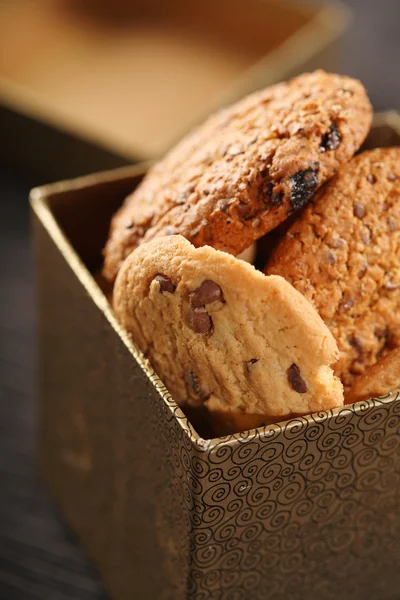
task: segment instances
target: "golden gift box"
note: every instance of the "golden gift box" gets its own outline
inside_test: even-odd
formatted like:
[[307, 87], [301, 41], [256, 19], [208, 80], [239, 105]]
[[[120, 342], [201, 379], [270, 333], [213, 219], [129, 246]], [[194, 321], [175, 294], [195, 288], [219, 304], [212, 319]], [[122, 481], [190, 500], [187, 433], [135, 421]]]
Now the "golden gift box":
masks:
[[[399, 450], [400, 392], [219, 439], [202, 439], [187, 420], [154, 371], [118, 323], [104, 295], [91, 275], [99, 268], [110, 217], [143, 176], [146, 167], [133, 166], [37, 188], [31, 192], [35, 238], [39, 340], [39, 453], [41, 470], [66, 519], [95, 564], [112, 598], [119, 600], [145, 599], [202, 600], [293, 599], [394, 600], [400, 588], [400, 459]], [[400, 116], [392, 113], [378, 117], [365, 147], [400, 143]]]

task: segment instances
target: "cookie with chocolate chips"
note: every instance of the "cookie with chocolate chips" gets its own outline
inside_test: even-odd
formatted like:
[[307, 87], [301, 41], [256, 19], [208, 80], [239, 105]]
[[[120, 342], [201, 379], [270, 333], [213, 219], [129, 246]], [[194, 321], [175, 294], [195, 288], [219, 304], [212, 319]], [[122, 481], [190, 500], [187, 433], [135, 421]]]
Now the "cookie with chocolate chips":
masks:
[[382, 356], [400, 344], [400, 147], [365, 152], [355, 157], [316, 195], [297, 221], [290, 227], [275, 249], [266, 267], [265, 273], [281, 275], [312, 302], [336, 339], [340, 352], [340, 360], [334, 368], [348, 390], [355, 378], [365, 372]]
[[366, 137], [371, 124], [372, 110], [364, 88], [358, 81], [348, 77], [316, 71], [258, 92], [213, 116], [176, 146], [162, 161], [155, 165], [113, 218], [105, 253], [104, 275], [113, 281], [125, 257], [138, 245], [155, 237], [180, 233], [198, 247], [206, 245], [237, 255], [308, 202], [315, 191], [334, 174], [338, 167], [349, 160]]
[[281, 277], [267, 277], [245, 262], [207, 246], [196, 248], [180, 235], [155, 239], [137, 248], [125, 261], [116, 280], [114, 291], [114, 310], [121, 323], [128, 331], [139, 348], [148, 356], [157, 372], [178, 403], [188, 412], [193, 413], [206, 407], [216, 434], [225, 434], [344, 404], [342, 386], [330, 367], [338, 358], [337, 346], [330, 332], [309, 302]]

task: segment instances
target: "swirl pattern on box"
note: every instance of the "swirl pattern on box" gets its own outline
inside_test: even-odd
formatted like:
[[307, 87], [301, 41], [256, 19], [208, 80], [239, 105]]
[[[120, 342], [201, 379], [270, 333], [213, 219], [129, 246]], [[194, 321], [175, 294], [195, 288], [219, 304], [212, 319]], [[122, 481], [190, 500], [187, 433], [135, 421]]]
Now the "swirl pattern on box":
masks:
[[[151, 379], [163, 398], [165, 403], [156, 402], [160, 426], [170, 451], [166, 460], [174, 476], [175, 501], [183, 508], [184, 523], [174, 520], [174, 503], [165, 505], [173, 536], [173, 527], [185, 528], [190, 557], [185, 597], [195, 600], [303, 599], [310, 588], [319, 600], [340, 598], [394, 600], [394, 590], [399, 589], [400, 545], [400, 513], [399, 498], [400, 478], [400, 393], [292, 420], [288, 422], [214, 440], [201, 440], [153, 371]], [[183, 568], [175, 562], [174, 569]]]

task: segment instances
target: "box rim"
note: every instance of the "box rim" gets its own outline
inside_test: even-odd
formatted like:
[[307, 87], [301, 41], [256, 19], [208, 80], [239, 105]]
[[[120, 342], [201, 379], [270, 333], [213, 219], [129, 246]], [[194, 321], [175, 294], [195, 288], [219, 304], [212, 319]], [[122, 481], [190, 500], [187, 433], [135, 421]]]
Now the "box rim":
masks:
[[[372, 409], [400, 398], [400, 389], [383, 396], [362, 401], [285, 420], [280, 422], [225, 436], [208, 439], [201, 437], [183, 412], [149, 362], [133, 342], [130, 336], [119, 323], [107, 299], [60, 227], [51, 210], [47, 200], [49, 196], [67, 191], [71, 192], [96, 186], [100, 183], [117, 181], [122, 178], [144, 175], [151, 163], [146, 162], [136, 165], [123, 167], [36, 187], [31, 190], [29, 197], [31, 208], [74, 273], [98, 308], [102, 311], [107, 320], [162, 399], [171, 416], [175, 418], [193, 446], [199, 451], [210, 451], [221, 445], [232, 444], [239, 442], [250, 442], [261, 435], [266, 436], [289, 430], [305, 420], [309, 424], [333, 418], [347, 411], [358, 412]], [[375, 113], [374, 120], [375, 125], [388, 124], [400, 135], [400, 113], [396, 111]]]
[[142, 164], [115, 169], [72, 179], [49, 184], [33, 188], [30, 192], [29, 197], [30, 206], [63, 257], [90, 297], [101, 311], [113, 329], [156, 390], [162, 398], [169, 411], [176, 416], [184, 432], [196, 448], [203, 450], [210, 448], [209, 440], [205, 440], [197, 433], [152, 367], [150, 363], [136, 346], [128, 333], [119, 323], [108, 301], [91, 274], [60, 227], [50, 208], [48, 201], [49, 196], [67, 191], [71, 192], [92, 187], [101, 182], [110, 182], [119, 180], [124, 177], [141, 175], [146, 172], [148, 164]]
[[[277, 4], [284, 2], [287, 6], [291, 6], [299, 13], [306, 11], [313, 11], [310, 21], [301, 27], [291, 36], [270, 52], [264, 54], [250, 66], [224, 90], [216, 96], [215, 100], [203, 116], [189, 123], [185, 131], [205, 120], [208, 114], [221, 105], [234, 102], [235, 98], [242, 95], [247, 82], [251, 80], [261, 72], [270, 74], [270, 79], [282, 81], [287, 77], [287, 73], [306, 61], [314, 54], [318, 54], [343, 32], [351, 21], [353, 11], [340, 0], [323, 0], [323, 5], [307, 0], [299, 4], [293, 0], [271, 0]], [[139, 146], [121, 144], [107, 135], [96, 131], [91, 127], [76, 123], [61, 110], [49, 112], [49, 108], [43, 100], [42, 94], [24, 85], [4, 77], [0, 77], [0, 104], [15, 112], [38, 121], [48, 126], [95, 144], [112, 152], [132, 160], [150, 160], [159, 155], [144, 151]], [[182, 130], [170, 139], [162, 152], [166, 152], [186, 132]], [[320, 31], [322, 25], [325, 31]], [[263, 4], [265, 0], [258, 0]]]

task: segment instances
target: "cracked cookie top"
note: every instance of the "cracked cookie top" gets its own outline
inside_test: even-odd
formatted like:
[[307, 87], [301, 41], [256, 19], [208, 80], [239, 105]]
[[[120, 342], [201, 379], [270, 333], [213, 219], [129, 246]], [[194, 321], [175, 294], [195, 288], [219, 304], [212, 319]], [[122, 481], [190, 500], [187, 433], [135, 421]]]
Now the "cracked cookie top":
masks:
[[155, 237], [180, 233], [196, 246], [209, 245], [236, 255], [251, 245], [253, 241], [277, 226], [289, 215], [303, 207], [319, 187], [332, 176], [340, 165], [348, 161], [364, 140], [370, 127], [372, 115], [371, 105], [361, 83], [349, 77], [316, 71], [252, 94], [240, 102], [214, 115], [177, 145], [163, 160], [151, 168], [144, 180], [128, 198], [112, 220], [109, 239], [105, 249], [104, 276], [113, 281], [123, 261], [136, 246]]
[[400, 346], [400, 147], [365, 152], [353, 158], [348, 165], [342, 167], [334, 178], [319, 191], [300, 217], [288, 230], [276, 248], [265, 270], [267, 274], [281, 275], [312, 302], [336, 339], [340, 352], [340, 360], [334, 368], [347, 389], [357, 377], [393, 348]]

